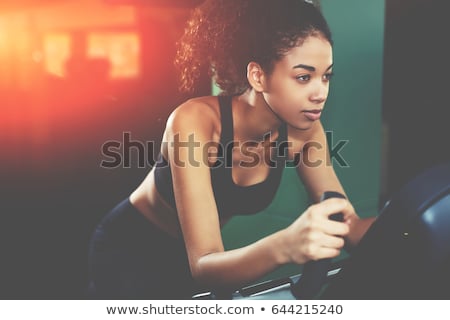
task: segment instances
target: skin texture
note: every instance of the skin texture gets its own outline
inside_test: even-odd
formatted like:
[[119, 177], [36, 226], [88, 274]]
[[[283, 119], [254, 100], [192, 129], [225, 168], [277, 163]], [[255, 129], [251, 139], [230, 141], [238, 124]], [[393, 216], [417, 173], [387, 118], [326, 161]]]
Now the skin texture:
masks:
[[[217, 98], [208, 96], [189, 100], [175, 109], [169, 117], [163, 137], [162, 154], [169, 162], [171, 167], [177, 208], [170, 208], [156, 191], [152, 170], [130, 197], [132, 204], [147, 218], [162, 229], [176, 237], [184, 238], [192, 274], [199, 282], [214, 287], [237, 288], [257, 279], [285, 263], [303, 264], [308, 261], [338, 256], [344, 246], [354, 246], [375, 219], [359, 219], [351, 203], [343, 199], [331, 199], [312, 205], [289, 226], [256, 242], [241, 248], [225, 251], [221, 237], [220, 228], [227, 221], [220, 221], [210, 180], [210, 168], [207, 162], [214, 163], [215, 157], [213, 151], [206, 160], [201, 146], [212, 142], [220, 143], [221, 125]], [[306, 37], [302, 43], [286, 52], [282, 59], [276, 62], [270, 75], [256, 62], [252, 61], [247, 64], [247, 78], [250, 88], [243, 93], [232, 98], [232, 110], [234, 125], [234, 140], [241, 144], [249, 140], [260, 142], [252, 149], [261, 161], [249, 167], [233, 166], [232, 176], [235, 183], [244, 187], [266, 180], [270, 169], [264, 160], [264, 135], [270, 132], [272, 142], [278, 137], [278, 129], [284, 121], [288, 126], [289, 158], [293, 160], [295, 153], [307, 154], [307, 162], [301, 161], [298, 167], [298, 173], [314, 201], [318, 202], [321, 194], [328, 189], [346, 194], [329, 162], [324, 130], [319, 120], [311, 119], [309, 112], [323, 110], [328, 94], [333, 61], [331, 43], [319, 35]], [[183, 141], [195, 140], [200, 147], [189, 150], [171, 146], [176, 140]], [[233, 153], [233, 164], [248, 160], [242, 149], [234, 148]], [[328, 216], [337, 212], [344, 212], [344, 222], [329, 221]]]

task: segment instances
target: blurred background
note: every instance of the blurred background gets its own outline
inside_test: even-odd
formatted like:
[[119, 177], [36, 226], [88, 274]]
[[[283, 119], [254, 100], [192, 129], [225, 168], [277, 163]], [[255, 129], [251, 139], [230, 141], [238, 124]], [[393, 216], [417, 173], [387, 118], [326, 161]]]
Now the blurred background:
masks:
[[[173, 65], [175, 43], [182, 33], [190, 9], [203, 1], [197, 0], [17, 0], [0, 2], [0, 299], [77, 299], [85, 297], [87, 274], [87, 246], [90, 234], [100, 218], [139, 184], [153, 163], [167, 116], [180, 103], [188, 97], [178, 92], [176, 71]], [[444, 0], [373, 0], [368, 4], [353, 0], [340, 0], [339, 5], [330, 0], [321, 0], [320, 4], [333, 30], [337, 30], [335, 59], [345, 60], [337, 74], [330, 104], [348, 106], [353, 112], [334, 111], [343, 119], [365, 127], [367, 143], [357, 142], [352, 159], [371, 157], [371, 165], [359, 166], [353, 161], [352, 169], [337, 169], [345, 185], [352, 184], [350, 195], [371, 198], [369, 211], [374, 212], [403, 184], [424, 169], [449, 160], [448, 110], [449, 56], [446, 46], [449, 21], [445, 15]], [[111, 169], [101, 168], [102, 146], [109, 141], [125, 141], [154, 142], [154, 151], [149, 149], [144, 159], [135, 149], [130, 154], [130, 165]], [[193, 95], [211, 94], [211, 81], [206, 77]], [[343, 128], [337, 139], [352, 139], [346, 123], [335, 124]], [[365, 43], [349, 36], [349, 28], [364, 38]], [[286, 176], [285, 185], [299, 183]], [[354, 62], [362, 65], [352, 69]], [[364, 34], [366, 24], [371, 29]]]

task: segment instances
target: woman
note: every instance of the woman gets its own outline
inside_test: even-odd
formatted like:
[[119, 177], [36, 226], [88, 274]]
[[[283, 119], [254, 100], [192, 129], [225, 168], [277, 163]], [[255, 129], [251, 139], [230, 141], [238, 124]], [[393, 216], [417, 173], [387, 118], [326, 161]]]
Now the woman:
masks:
[[[219, 229], [235, 214], [254, 214], [269, 205], [278, 187], [285, 162], [297, 158], [298, 173], [314, 202], [318, 202], [322, 193], [327, 190], [345, 193], [328, 159], [324, 130], [319, 120], [327, 98], [333, 65], [331, 33], [321, 13], [312, 4], [299, 0], [208, 0], [195, 10], [181, 41], [176, 62], [181, 69], [183, 90], [193, 90], [201, 70], [209, 67], [223, 93], [220, 97], [198, 97], [185, 102], [173, 111], [167, 122], [158, 161], [139, 187], [125, 200], [109, 213], [95, 231], [91, 244], [90, 259], [91, 283], [94, 296], [102, 298], [137, 298], [160, 299], [188, 298], [201, 288], [213, 290], [232, 290], [254, 281], [283, 264], [292, 263], [302, 264], [308, 261], [338, 256], [344, 245], [354, 246], [372, 223], [372, 219], [359, 219], [352, 206], [346, 199], [331, 199], [312, 205], [288, 227], [247, 246], [225, 252]], [[331, 221], [327, 218], [335, 212], [344, 212], [344, 222]]]

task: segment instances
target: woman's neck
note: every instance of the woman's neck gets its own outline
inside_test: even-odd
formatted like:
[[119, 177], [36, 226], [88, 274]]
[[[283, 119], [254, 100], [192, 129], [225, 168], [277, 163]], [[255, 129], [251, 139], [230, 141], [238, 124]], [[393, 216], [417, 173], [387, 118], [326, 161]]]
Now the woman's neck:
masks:
[[265, 135], [270, 132], [272, 135], [277, 132], [282, 122], [266, 102], [262, 94], [252, 90], [248, 90], [232, 100], [236, 107], [233, 109], [234, 115], [234, 119], [235, 128], [241, 135], [250, 140], [262, 141]]

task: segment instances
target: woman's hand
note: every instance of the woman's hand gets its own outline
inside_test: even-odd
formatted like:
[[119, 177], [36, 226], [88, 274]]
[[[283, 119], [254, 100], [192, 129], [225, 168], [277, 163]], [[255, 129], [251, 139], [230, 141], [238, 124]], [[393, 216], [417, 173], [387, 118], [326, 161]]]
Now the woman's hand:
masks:
[[288, 227], [284, 231], [283, 249], [287, 257], [287, 261], [292, 263], [303, 264], [310, 260], [317, 260], [325, 258], [333, 258], [338, 256], [345, 243], [344, 238], [349, 234], [350, 230], [349, 223], [350, 219], [345, 220], [345, 222], [339, 222], [328, 219], [330, 215], [340, 212], [346, 217], [350, 217], [353, 208], [347, 200], [341, 199], [333, 198], [311, 206], [297, 219]]

